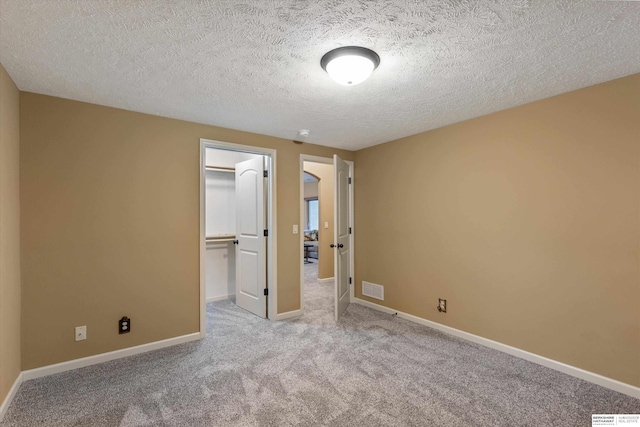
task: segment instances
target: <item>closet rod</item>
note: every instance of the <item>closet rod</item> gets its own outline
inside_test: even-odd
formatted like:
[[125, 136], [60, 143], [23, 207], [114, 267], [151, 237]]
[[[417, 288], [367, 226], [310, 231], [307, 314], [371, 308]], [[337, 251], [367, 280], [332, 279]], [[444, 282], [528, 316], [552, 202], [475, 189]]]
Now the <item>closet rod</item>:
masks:
[[206, 239], [205, 239], [207, 243], [224, 242], [230, 242], [236, 240], [236, 236], [234, 235], [225, 235], [227, 236], [206, 237]]
[[205, 166], [205, 169], [209, 171], [229, 172], [231, 173], [235, 172], [235, 168], [223, 167]]
[[227, 238], [229, 239], [208, 239], [207, 238], [206, 243], [215, 243], [228, 242], [232, 242], [237, 239], [231, 238]]

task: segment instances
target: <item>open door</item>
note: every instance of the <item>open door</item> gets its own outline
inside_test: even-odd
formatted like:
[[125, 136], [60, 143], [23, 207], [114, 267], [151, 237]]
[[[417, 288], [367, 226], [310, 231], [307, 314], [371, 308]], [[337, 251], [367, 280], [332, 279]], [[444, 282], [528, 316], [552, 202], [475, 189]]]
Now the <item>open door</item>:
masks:
[[334, 192], [334, 245], [334, 267], [335, 289], [336, 294], [335, 301], [335, 318], [337, 322], [342, 314], [343, 314], [350, 302], [350, 255], [349, 212], [349, 165], [336, 155], [334, 155], [334, 170], [335, 178], [334, 183], [335, 187]]
[[263, 156], [257, 158], [238, 163], [235, 170], [236, 210], [236, 264], [236, 304], [242, 308], [261, 317], [266, 318], [266, 258], [264, 206], [264, 191]]

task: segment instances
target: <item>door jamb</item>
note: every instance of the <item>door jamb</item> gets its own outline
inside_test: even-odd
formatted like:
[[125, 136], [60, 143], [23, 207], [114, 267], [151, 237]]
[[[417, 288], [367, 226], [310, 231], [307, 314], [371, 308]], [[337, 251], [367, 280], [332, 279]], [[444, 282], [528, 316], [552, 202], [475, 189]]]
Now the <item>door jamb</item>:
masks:
[[199, 161], [200, 181], [200, 204], [199, 208], [200, 218], [199, 242], [200, 262], [200, 337], [204, 338], [206, 334], [206, 279], [205, 256], [206, 252], [205, 219], [205, 169], [206, 157], [205, 152], [206, 148], [213, 148], [264, 155], [267, 159], [268, 171], [267, 186], [268, 190], [267, 207], [267, 227], [269, 234], [267, 241], [267, 258], [266, 262], [267, 274], [267, 286], [269, 290], [267, 309], [269, 320], [275, 320], [277, 315], [277, 215], [276, 172], [276, 151], [277, 150], [200, 138], [200, 157]]
[[[300, 170], [299, 177], [300, 194], [299, 196], [300, 204], [299, 208], [300, 212], [299, 231], [299, 247], [300, 261], [299, 265], [300, 271], [300, 312], [304, 313], [304, 298], [303, 294], [304, 276], [304, 258], [302, 255], [304, 248], [304, 229], [303, 225], [304, 221], [304, 161], [318, 163], [329, 164], [333, 165], [333, 158], [323, 157], [304, 154], [300, 154], [300, 162], [299, 166]], [[349, 202], [349, 225], [352, 231], [350, 238], [350, 246], [351, 250], [350, 261], [350, 276], [355, 278], [354, 271], [354, 242], [355, 238], [354, 215], [354, 161], [344, 160], [349, 166], [349, 176], [352, 181], [349, 190], [350, 199]], [[355, 283], [350, 284], [350, 302], [354, 302], [354, 291]], [[334, 289], [336, 284], [334, 276]]]

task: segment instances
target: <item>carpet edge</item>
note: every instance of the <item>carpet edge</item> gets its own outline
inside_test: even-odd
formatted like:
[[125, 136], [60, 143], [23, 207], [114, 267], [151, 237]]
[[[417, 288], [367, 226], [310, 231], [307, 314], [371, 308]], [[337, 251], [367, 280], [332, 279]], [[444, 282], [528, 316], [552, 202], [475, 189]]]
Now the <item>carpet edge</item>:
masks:
[[196, 340], [201, 339], [201, 333], [199, 332], [189, 334], [126, 348], [63, 362], [32, 369], [21, 372], [22, 377], [22, 381], [26, 381], [71, 370], [93, 365], [109, 361], [152, 351]]
[[16, 378], [12, 386], [9, 390], [2, 403], [0, 406], [0, 422], [2, 422], [6, 413], [8, 410], [20, 386], [24, 380], [23, 372], [20, 372]]
[[400, 318], [467, 340], [537, 364], [566, 374], [629, 396], [640, 399], [640, 388], [611, 378], [548, 358], [514, 347], [435, 322], [416, 316], [358, 298], [353, 298], [352, 302], [369, 308], [389, 314], [396, 314]]

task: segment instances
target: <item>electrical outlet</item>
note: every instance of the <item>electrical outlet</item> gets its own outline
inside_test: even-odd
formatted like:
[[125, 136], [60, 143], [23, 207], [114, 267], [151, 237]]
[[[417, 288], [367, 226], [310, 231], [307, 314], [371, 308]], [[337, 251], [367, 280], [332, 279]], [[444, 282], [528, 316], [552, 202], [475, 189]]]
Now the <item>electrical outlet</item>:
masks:
[[447, 313], [446, 312], [446, 299], [439, 299], [439, 303], [437, 308], [439, 312]]
[[129, 318], [125, 316], [119, 320], [119, 334], [129, 333], [131, 329], [131, 322]]
[[77, 326], [79, 327], [75, 327], [75, 341], [77, 341], [86, 340], [87, 336], [86, 326]]

